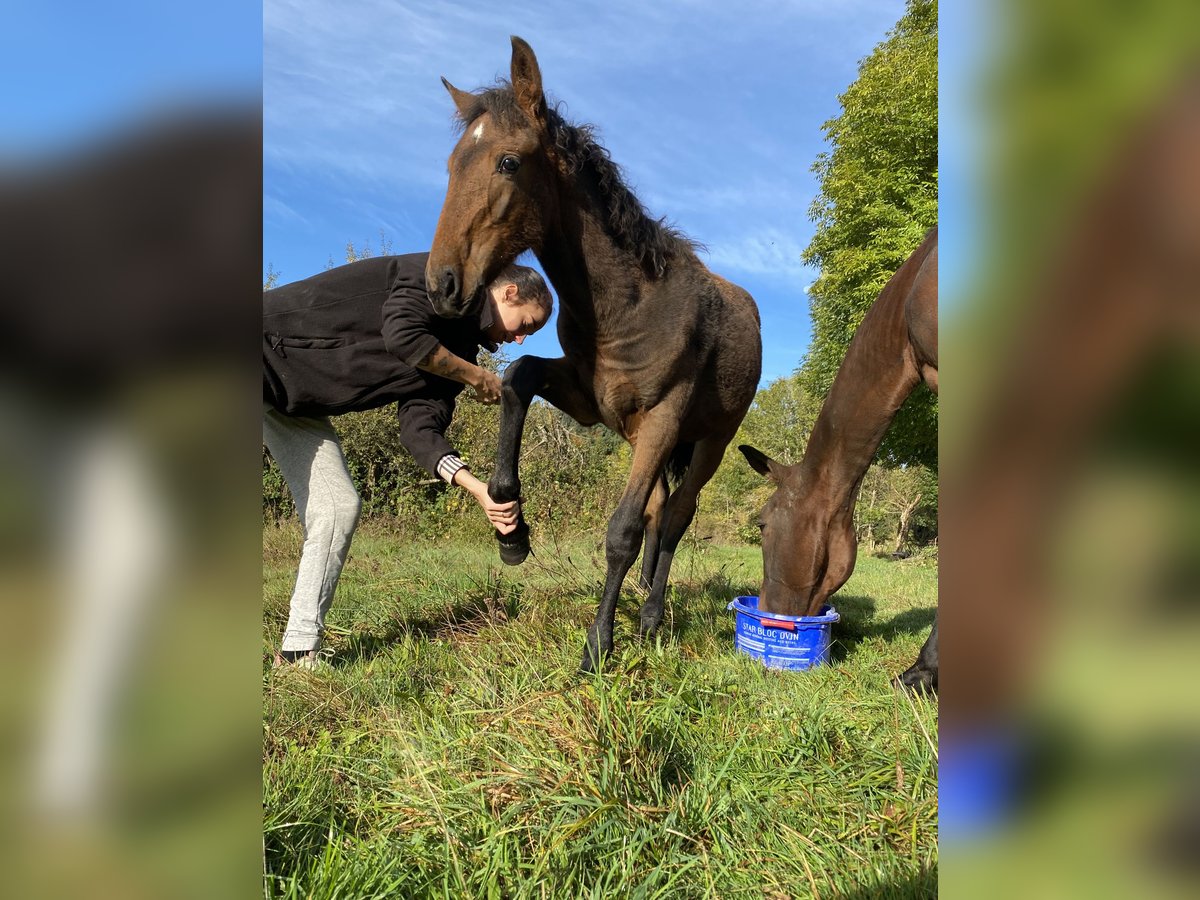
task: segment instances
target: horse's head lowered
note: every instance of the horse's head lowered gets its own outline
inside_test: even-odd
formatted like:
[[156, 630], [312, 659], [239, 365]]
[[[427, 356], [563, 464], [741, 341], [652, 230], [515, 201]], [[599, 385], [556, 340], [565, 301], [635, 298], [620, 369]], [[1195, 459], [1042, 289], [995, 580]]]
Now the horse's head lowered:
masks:
[[545, 224], [551, 218], [555, 196], [556, 175], [551, 158], [547, 108], [539, 66], [531, 47], [520, 38], [512, 36], [511, 87], [469, 94], [442, 80], [455, 103], [463, 133], [448, 160], [449, 184], [426, 268], [426, 286], [435, 310], [442, 316], [463, 316], [480, 301], [488, 284], [524, 250], [541, 248]]
[[811, 512], [800, 465], [787, 465], [772, 459], [753, 447], [742, 444], [739, 448], [753, 469], [766, 477], [777, 487], [759, 514], [758, 523], [762, 538], [763, 574], [759, 605], [761, 609], [788, 615], [806, 615], [820, 576], [819, 566], [814, 565], [824, 548], [818, 546], [824, 539]]

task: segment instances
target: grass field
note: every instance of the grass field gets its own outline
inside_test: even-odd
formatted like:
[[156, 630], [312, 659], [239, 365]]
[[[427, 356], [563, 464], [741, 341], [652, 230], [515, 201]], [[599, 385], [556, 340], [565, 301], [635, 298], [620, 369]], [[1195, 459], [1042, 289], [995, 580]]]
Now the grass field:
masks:
[[[889, 680], [912, 661], [932, 622], [938, 571], [929, 561], [861, 558], [855, 575], [838, 596], [833, 665], [806, 673], [778, 673], [732, 652], [733, 617], [724, 607], [735, 594], [754, 593], [762, 564], [758, 549], [684, 545], [676, 559], [662, 636], [650, 644], [636, 640], [637, 593], [632, 573], [617, 615], [616, 652], [603, 676], [583, 678], [576, 669], [603, 575], [603, 548], [581, 541], [554, 548], [534, 537], [534, 557], [518, 569], [503, 568], [491, 545], [412, 545], [367, 522], [358, 534], [329, 619], [332, 666], [315, 673], [264, 670], [264, 894], [273, 897], [663, 897], [933, 897], [937, 882], [936, 704], [895, 691]], [[278, 644], [302, 539], [295, 526], [264, 529], [264, 652]]]

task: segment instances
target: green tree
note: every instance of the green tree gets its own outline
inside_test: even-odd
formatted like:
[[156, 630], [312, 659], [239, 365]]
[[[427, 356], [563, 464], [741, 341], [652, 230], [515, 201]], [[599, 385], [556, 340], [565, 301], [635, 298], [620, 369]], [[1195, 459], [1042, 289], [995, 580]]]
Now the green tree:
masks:
[[[801, 368], [802, 382], [815, 396], [826, 396], [854, 333], [884, 285], [937, 222], [938, 185], [937, 52], [937, 0], [908, 0], [907, 10], [889, 34], [860, 65], [858, 77], [839, 98], [843, 113], [823, 125], [831, 150], [819, 155], [813, 169], [820, 178], [821, 192], [809, 211], [818, 228], [802, 258], [821, 272], [809, 291], [814, 338]], [[936, 397], [919, 388], [898, 415], [880, 451], [879, 459], [889, 464], [916, 463], [937, 467]]]
[[918, 465], [887, 467], [873, 464], [864, 476], [855, 510], [855, 525], [861, 552], [873, 552], [882, 545], [887, 552], [897, 552], [910, 547], [924, 545], [937, 538], [938, 483], [936, 473]]

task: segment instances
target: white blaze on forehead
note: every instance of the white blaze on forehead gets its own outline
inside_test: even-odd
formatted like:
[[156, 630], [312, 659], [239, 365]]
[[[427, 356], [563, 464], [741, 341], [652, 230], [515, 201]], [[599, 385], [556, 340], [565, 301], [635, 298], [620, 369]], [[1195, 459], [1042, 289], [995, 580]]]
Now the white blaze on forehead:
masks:
[[483, 135], [484, 125], [481, 120], [472, 133], [476, 144], [477, 144]]

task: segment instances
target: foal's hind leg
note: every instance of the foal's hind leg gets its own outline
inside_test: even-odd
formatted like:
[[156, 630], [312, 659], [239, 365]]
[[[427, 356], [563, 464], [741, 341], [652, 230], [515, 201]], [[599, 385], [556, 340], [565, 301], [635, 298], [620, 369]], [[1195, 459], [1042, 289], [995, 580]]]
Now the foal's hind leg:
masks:
[[653, 578], [658, 558], [664, 509], [669, 493], [666, 475], [662, 474], [654, 488], [647, 505], [645, 516], [645, 535], [642, 564], [639, 585], [645, 591], [650, 591], [653, 583]]
[[698, 442], [684, 478], [668, 500], [663, 518], [661, 542], [650, 595], [641, 608], [640, 619], [640, 632], [646, 636], [652, 636], [662, 622], [666, 587], [675, 550], [695, 515], [700, 490], [711, 478], [720, 464], [726, 447], [732, 435], [727, 435], [720, 438], [709, 438]]
[[[594, 400], [580, 384], [576, 370], [565, 358], [549, 359], [527, 355], [515, 361], [507, 368], [503, 380], [501, 400], [501, 424], [494, 472], [488, 486], [488, 493], [497, 503], [520, 499], [520, 485], [518, 466], [524, 425], [529, 405], [536, 394], [541, 396], [582, 424], [590, 425], [598, 421]], [[529, 529], [522, 513], [518, 518], [517, 529], [506, 536], [496, 532], [501, 560], [508, 565], [521, 564], [529, 553]]]

